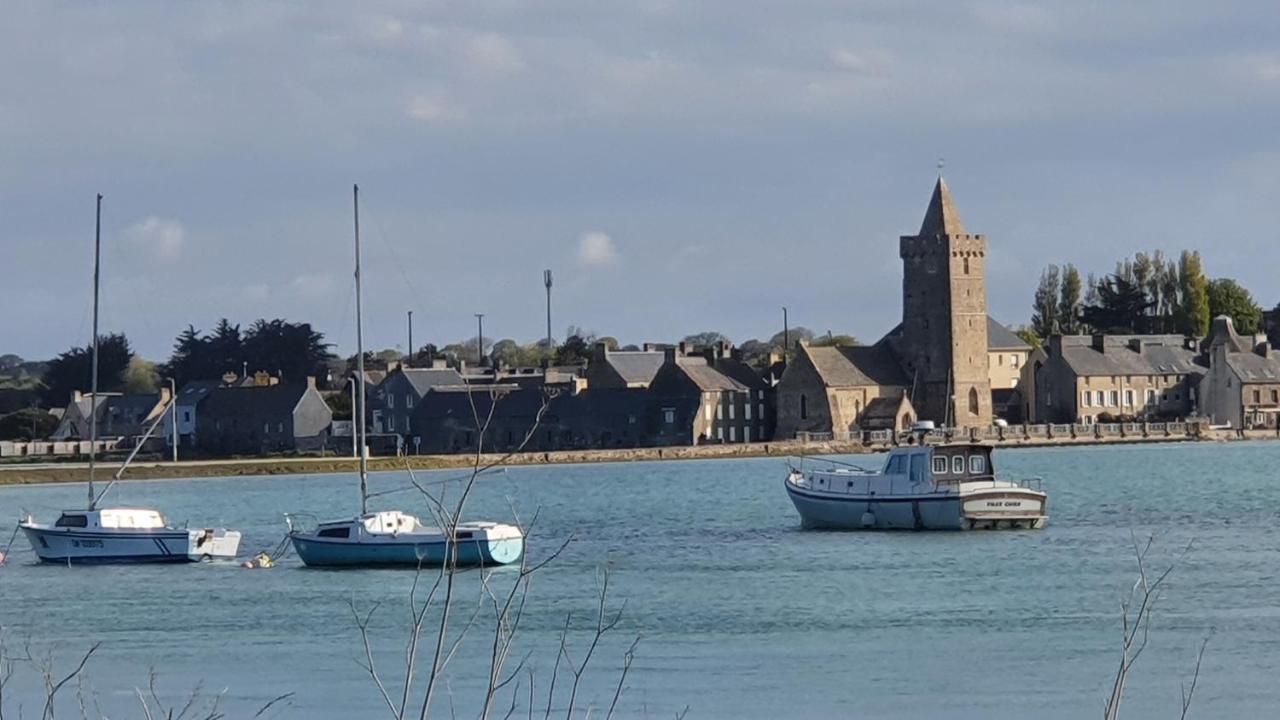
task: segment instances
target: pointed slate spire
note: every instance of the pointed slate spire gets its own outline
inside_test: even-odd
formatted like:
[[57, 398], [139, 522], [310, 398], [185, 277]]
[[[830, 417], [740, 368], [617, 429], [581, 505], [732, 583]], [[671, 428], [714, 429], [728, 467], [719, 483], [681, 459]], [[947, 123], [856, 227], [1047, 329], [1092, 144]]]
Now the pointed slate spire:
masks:
[[939, 175], [919, 233], [920, 236], [926, 236], [949, 235], [953, 236], [967, 234], [955, 205], [948, 187], [944, 179]]

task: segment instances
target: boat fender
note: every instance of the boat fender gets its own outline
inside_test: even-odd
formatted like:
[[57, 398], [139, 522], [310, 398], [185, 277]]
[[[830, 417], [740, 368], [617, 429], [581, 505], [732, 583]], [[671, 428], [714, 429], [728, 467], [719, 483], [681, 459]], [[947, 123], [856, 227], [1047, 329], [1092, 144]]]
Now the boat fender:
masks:
[[264, 552], [257, 555], [253, 558], [242, 563], [242, 567], [246, 569], [266, 569], [274, 567], [274, 562], [270, 555]]
[[2, 551], [0, 551], [0, 566], [1, 566], [5, 563], [6, 557], [5, 553]]
[[861, 518], [861, 523], [863, 527], [871, 527], [875, 525], [876, 521], [875, 515], [870, 510], [864, 512]]

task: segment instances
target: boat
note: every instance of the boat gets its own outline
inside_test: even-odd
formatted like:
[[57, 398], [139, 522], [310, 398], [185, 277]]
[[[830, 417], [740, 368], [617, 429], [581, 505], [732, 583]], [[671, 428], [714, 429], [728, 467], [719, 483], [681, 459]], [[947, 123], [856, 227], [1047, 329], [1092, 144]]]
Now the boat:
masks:
[[997, 478], [992, 461], [992, 446], [983, 443], [959, 442], [935, 445], [916, 444], [894, 448], [881, 469], [871, 470], [832, 460], [822, 461], [827, 466], [813, 471], [791, 466], [785, 481], [786, 490], [801, 518], [803, 527], [815, 529], [900, 529], [909, 530], [1042, 529], [1048, 521], [1047, 498], [1040, 479], [1010, 480]]
[[[354, 423], [359, 462], [360, 513], [352, 518], [326, 522], [305, 522], [315, 517], [305, 513], [286, 514], [288, 536], [295, 551], [305, 565], [317, 567], [438, 566], [450, 565], [455, 567], [503, 565], [517, 562], [524, 553], [524, 534], [516, 525], [489, 522], [443, 523], [453, 528], [423, 525], [415, 515], [396, 510], [369, 511], [367, 427], [364, 421]], [[359, 188], [353, 186], [355, 250], [356, 321], [357, 353], [355, 418], [365, 419], [365, 381], [362, 323], [361, 257], [359, 225]]]
[[219, 528], [190, 529], [169, 527], [161, 513], [153, 509], [122, 507], [98, 507], [101, 500], [115, 485], [164, 417], [162, 411], [101, 493], [96, 492], [97, 419], [99, 343], [99, 313], [101, 250], [100, 238], [102, 197], [97, 195], [93, 287], [94, 291], [89, 463], [87, 480], [88, 502], [86, 510], [67, 510], [53, 523], [39, 523], [30, 515], [18, 524], [41, 562], [68, 564], [99, 563], [172, 563], [235, 558], [241, 537], [240, 532]]

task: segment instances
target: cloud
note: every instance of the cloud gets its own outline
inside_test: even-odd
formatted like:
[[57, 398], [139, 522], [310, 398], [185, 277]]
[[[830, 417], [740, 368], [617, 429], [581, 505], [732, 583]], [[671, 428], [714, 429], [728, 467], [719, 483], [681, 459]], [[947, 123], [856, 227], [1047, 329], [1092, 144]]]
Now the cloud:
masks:
[[618, 260], [618, 252], [615, 244], [610, 236], [602, 232], [595, 231], [584, 233], [580, 238], [577, 256], [579, 264], [590, 267], [602, 267], [616, 264]]
[[325, 274], [303, 274], [295, 277], [290, 281], [287, 287], [288, 292], [303, 300], [316, 300], [329, 294], [333, 287], [333, 279], [331, 275]]
[[868, 74], [875, 71], [877, 63], [868, 57], [843, 48], [837, 48], [829, 51], [829, 59], [832, 66], [839, 70], [861, 74]]
[[485, 73], [494, 74], [509, 74], [521, 71], [525, 66], [523, 56], [515, 46], [503, 36], [495, 33], [484, 33], [470, 39], [465, 45], [465, 56], [471, 67]]
[[124, 239], [132, 248], [134, 252], [144, 253], [154, 259], [165, 261], [175, 260], [181, 255], [186, 239], [186, 232], [184, 227], [179, 221], [150, 216], [132, 224], [123, 231]]
[[460, 118], [463, 114], [448, 103], [437, 97], [425, 95], [418, 95], [411, 99], [406, 110], [406, 115], [413, 120], [429, 123], [440, 122]]
[[268, 285], [259, 283], [243, 287], [241, 293], [244, 299], [257, 302], [264, 301], [269, 298], [271, 291]]

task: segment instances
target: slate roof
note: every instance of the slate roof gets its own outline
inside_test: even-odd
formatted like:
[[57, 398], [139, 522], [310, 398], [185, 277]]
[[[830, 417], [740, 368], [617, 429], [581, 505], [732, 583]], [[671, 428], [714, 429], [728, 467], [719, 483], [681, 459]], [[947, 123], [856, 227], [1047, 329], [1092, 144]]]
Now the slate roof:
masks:
[[880, 420], [896, 421], [897, 411], [902, 402], [902, 398], [880, 397], [869, 401], [859, 418], [861, 422]]
[[1238, 353], [1228, 353], [1226, 357], [1227, 363], [1230, 368], [1240, 379], [1242, 383], [1280, 383], [1280, 358], [1273, 354], [1268, 357], [1264, 357], [1254, 352], [1240, 352]]
[[878, 344], [873, 346], [825, 347], [804, 346], [804, 350], [827, 387], [842, 387], [876, 385], [907, 386], [908, 380], [887, 345]]
[[727, 391], [746, 392], [751, 388], [724, 374], [707, 364], [706, 359], [701, 357], [691, 357], [687, 356], [676, 358], [676, 365], [702, 392]]
[[664, 353], [660, 351], [609, 351], [604, 359], [627, 384], [650, 384], [664, 362]]
[[[1203, 373], [1203, 368], [1196, 361], [1198, 353], [1185, 347], [1183, 337], [1174, 335], [1110, 335], [1104, 339], [1104, 351], [1095, 350], [1090, 336], [1063, 336], [1062, 341], [1062, 352], [1064, 360], [1077, 376], [1103, 376], [1181, 374]], [[1141, 351], [1135, 351], [1128, 345], [1133, 340], [1141, 341]]]
[[1031, 350], [1031, 346], [1006, 327], [988, 315], [987, 320], [988, 350]]
[[401, 371], [408, 382], [413, 386], [414, 390], [420, 397], [425, 395], [431, 390], [438, 387], [449, 385], [459, 385], [463, 383], [462, 376], [453, 368], [406, 368]]
[[178, 391], [177, 404], [181, 407], [196, 406], [214, 389], [223, 385], [222, 380], [194, 380], [187, 383]]
[[715, 361], [714, 367], [720, 372], [752, 390], [767, 389], [769, 384], [760, 373], [741, 361], [733, 358], [722, 358]]
[[201, 406], [201, 414], [206, 415], [236, 416], [241, 418], [259, 416], [276, 416], [284, 414], [292, 414], [308, 388], [305, 383], [280, 383], [275, 385], [243, 387], [220, 387], [212, 389]]
[[954, 236], [967, 234], [945, 180], [939, 175], [918, 236], [950, 235]]

